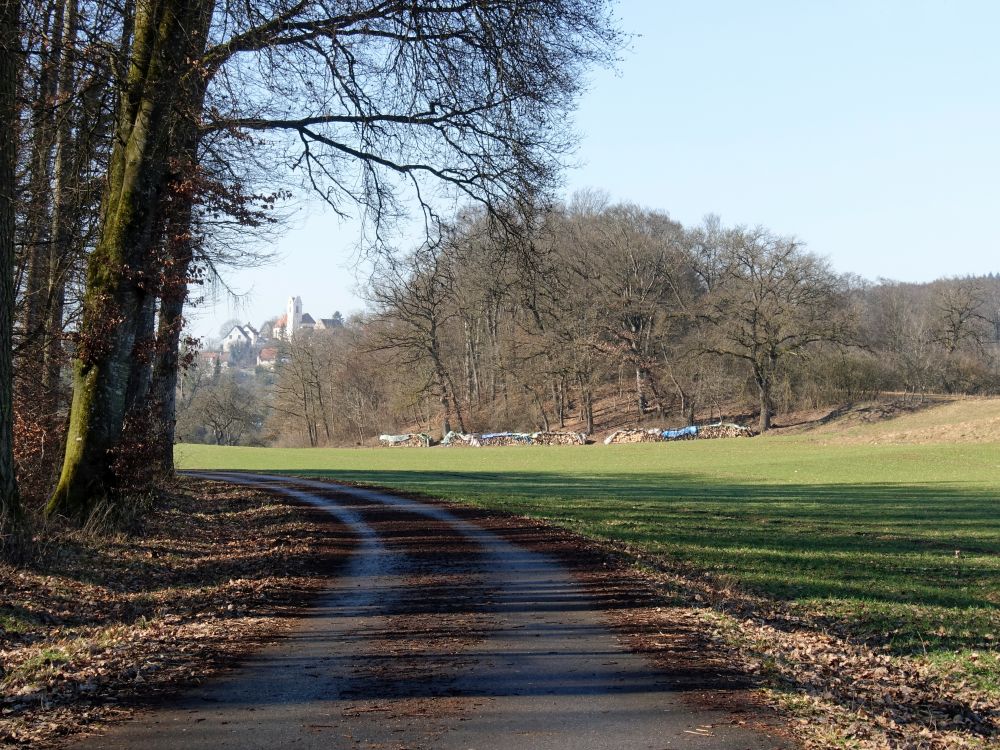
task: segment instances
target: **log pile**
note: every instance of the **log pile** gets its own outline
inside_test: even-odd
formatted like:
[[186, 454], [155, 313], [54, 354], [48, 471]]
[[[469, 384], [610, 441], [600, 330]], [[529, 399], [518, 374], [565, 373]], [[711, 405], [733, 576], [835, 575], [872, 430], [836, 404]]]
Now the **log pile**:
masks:
[[431, 439], [429, 435], [422, 433], [414, 433], [402, 435], [382, 435], [378, 438], [381, 444], [388, 447], [429, 447], [431, 443]]
[[681, 428], [674, 428], [661, 431], [661, 438], [666, 441], [683, 440], [692, 440], [697, 438], [699, 433], [699, 428], [695, 426], [689, 426]]
[[751, 437], [755, 434], [750, 428], [732, 423], [717, 423], [699, 427], [697, 437], [699, 439], [737, 438], [738, 437]]
[[503, 433], [486, 433], [478, 436], [479, 443], [483, 446], [502, 446], [527, 445], [532, 443], [532, 435], [525, 433], [519, 433], [505, 432]]
[[536, 432], [531, 435], [532, 444], [541, 445], [582, 445], [586, 444], [586, 434], [582, 433], [568, 432], [557, 432], [549, 431], [547, 432]]
[[661, 430], [657, 429], [622, 429], [616, 431], [607, 437], [604, 441], [605, 445], [618, 444], [626, 444], [652, 442], [662, 442]]
[[472, 434], [459, 433], [451, 430], [444, 438], [441, 443], [442, 446], [455, 447], [480, 447], [480, 442], [476, 435]]

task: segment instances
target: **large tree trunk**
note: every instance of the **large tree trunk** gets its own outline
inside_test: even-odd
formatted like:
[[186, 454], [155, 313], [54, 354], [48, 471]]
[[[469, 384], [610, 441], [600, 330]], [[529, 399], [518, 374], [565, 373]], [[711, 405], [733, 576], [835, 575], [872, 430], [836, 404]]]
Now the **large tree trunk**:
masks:
[[[436, 366], [435, 371], [439, 392], [439, 399], [441, 406], [441, 422], [442, 440], [452, 429], [451, 419], [452, 409], [452, 402], [449, 396], [449, 390], [447, 384], [447, 380], [444, 376], [442, 370]], [[464, 427], [460, 426], [459, 431], [464, 433]]]
[[102, 203], [98, 242], [88, 262], [79, 345], [74, 366], [73, 397], [65, 458], [59, 482], [46, 509], [47, 515], [60, 514], [83, 521], [96, 503], [115, 489], [116, 481], [110, 460], [119, 445], [124, 421], [127, 390], [142, 311], [150, 293], [151, 275], [160, 270], [150, 267], [155, 212], [162, 197], [168, 157], [169, 127], [179, 73], [188, 47], [189, 19], [200, 17], [205, 0], [149, 0], [137, 6], [131, 63], [124, 87], [106, 190]]
[[183, 241], [185, 249], [175, 249], [171, 254], [176, 266], [170, 269], [161, 291], [162, 295], [156, 341], [156, 351], [153, 364], [150, 403], [159, 429], [153, 437], [157, 473], [163, 476], [172, 475], [174, 470], [173, 453], [176, 425], [176, 397], [180, 360], [180, 337], [184, 322], [182, 315], [186, 292], [188, 267], [191, 261], [190, 241]]
[[758, 387], [760, 411], [759, 422], [759, 430], [762, 434], [771, 429], [773, 412], [773, 387], [777, 370], [778, 358], [773, 352], [766, 352], [753, 360], [753, 371], [755, 381]]
[[767, 373], [760, 372], [755, 375], [755, 380], [758, 387], [759, 395], [759, 406], [760, 410], [759, 419], [759, 430], [762, 434], [768, 431], [771, 427], [771, 423], [773, 408], [771, 394], [771, 380]]
[[[176, 394], [180, 364], [180, 339], [184, 323], [183, 312], [195, 246], [193, 222], [196, 197], [192, 178], [198, 171], [197, 152], [199, 140], [198, 119], [203, 108], [208, 81], [203, 73], [192, 71], [185, 78], [171, 136], [174, 159], [168, 182], [168, 191], [164, 198], [170, 202], [163, 210], [163, 244], [166, 250], [166, 264], [161, 281], [160, 296], [161, 300], [150, 391], [150, 407], [158, 428], [152, 437], [156, 472], [163, 477], [170, 476], [174, 473], [173, 453], [176, 433]], [[190, 40], [190, 54], [193, 58], [206, 43], [212, 13], [211, 3], [205, 2], [199, 19], [192, 19], [192, 36]]]
[[12, 342], [15, 301], [14, 279], [15, 179], [15, 139], [17, 115], [15, 97], [19, 57], [19, 0], [0, 0], [0, 550], [5, 551], [16, 544], [21, 521], [21, 507], [15, 474], [13, 451], [13, 375]]
[[156, 334], [156, 296], [148, 289], [139, 312], [139, 318], [136, 325], [135, 341], [131, 361], [131, 369], [126, 390], [125, 405], [126, 410], [144, 410], [148, 405], [147, 401], [150, 391], [152, 375], [153, 356]]
[[763, 386], [759, 386], [760, 404], [759, 429], [761, 433], [768, 431], [771, 427], [772, 410], [770, 398], [770, 394], [767, 388]]

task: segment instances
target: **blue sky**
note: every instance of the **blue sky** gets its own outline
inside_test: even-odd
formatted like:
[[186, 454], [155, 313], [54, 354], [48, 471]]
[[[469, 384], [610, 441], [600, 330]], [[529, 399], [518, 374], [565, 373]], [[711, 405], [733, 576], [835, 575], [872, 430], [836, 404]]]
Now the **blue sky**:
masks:
[[[795, 235], [841, 271], [911, 281], [1000, 270], [1000, 16], [1000, 2], [804, 0], [798, 2], [693, 0], [681, 3], [626, 0], [618, 6], [622, 27], [636, 36], [616, 72], [596, 72], [574, 120], [581, 137], [576, 167], [566, 174], [566, 192], [589, 187], [606, 191], [611, 198], [664, 210], [685, 224], [697, 224], [705, 214], [716, 213], [728, 224], [762, 224], [781, 234]], [[351, 262], [359, 229], [305, 205], [293, 229], [277, 243], [278, 263], [232, 274], [230, 284], [247, 295], [237, 306], [224, 299], [198, 313], [192, 327], [197, 335], [214, 335], [222, 321], [234, 316], [257, 322], [280, 313], [289, 294], [298, 293], [312, 315], [361, 309]]]

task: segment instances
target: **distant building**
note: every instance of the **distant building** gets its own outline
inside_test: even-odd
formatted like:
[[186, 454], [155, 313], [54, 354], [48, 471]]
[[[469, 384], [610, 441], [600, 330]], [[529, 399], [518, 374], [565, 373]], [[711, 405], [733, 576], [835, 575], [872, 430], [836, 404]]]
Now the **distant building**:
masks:
[[198, 353], [198, 363], [203, 366], [214, 369], [216, 367], [223, 369], [227, 369], [229, 365], [229, 355], [228, 351], [203, 351]]
[[240, 345], [255, 346], [260, 338], [259, 332], [251, 324], [247, 323], [243, 325], [237, 325], [233, 327], [223, 340], [221, 345], [223, 351], [228, 352], [236, 345]]
[[278, 358], [278, 348], [269, 346], [261, 349], [257, 358], [257, 366], [269, 369], [274, 369], [276, 366]]
[[331, 318], [321, 318], [318, 322], [308, 313], [302, 313], [302, 299], [297, 296], [289, 297], [285, 314], [276, 321], [273, 328], [273, 338], [288, 341], [293, 339], [297, 333], [315, 330], [327, 330], [342, 327], [343, 322], [338, 312]]
[[303, 316], [302, 307], [302, 301], [299, 296], [289, 297], [286, 307], [286, 313], [277, 322], [274, 327], [274, 337], [279, 339], [292, 340], [297, 332], [304, 329], [312, 329], [315, 321], [307, 314]]
[[321, 318], [315, 325], [315, 330], [330, 330], [344, 327], [343, 326], [343, 322], [338, 312], [333, 318]]

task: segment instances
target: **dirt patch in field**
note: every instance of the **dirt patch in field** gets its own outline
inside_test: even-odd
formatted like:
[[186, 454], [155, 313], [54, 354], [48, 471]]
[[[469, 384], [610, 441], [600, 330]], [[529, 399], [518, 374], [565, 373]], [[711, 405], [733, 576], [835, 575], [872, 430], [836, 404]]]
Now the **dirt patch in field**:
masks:
[[327, 514], [259, 491], [195, 480], [183, 480], [174, 491], [163, 494], [138, 535], [111, 539], [57, 531], [37, 540], [36, 559], [21, 569], [0, 566], [0, 744], [45, 747], [90, 724], [127, 716], [134, 707], [198, 682], [293, 626], [313, 597], [324, 591], [355, 543], [351, 534]]
[[907, 444], [1000, 442], [1000, 398], [949, 397], [907, 397], [876, 402], [846, 405], [782, 415], [776, 419], [775, 435], [801, 435], [813, 438], [821, 444]]
[[906, 415], [916, 413], [939, 406], [945, 402], [938, 399], [894, 399], [885, 401], [846, 404], [792, 412], [781, 414], [774, 417], [773, 431], [777, 434], [795, 434], [811, 432], [824, 429], [830, 431], [880, 423]]

